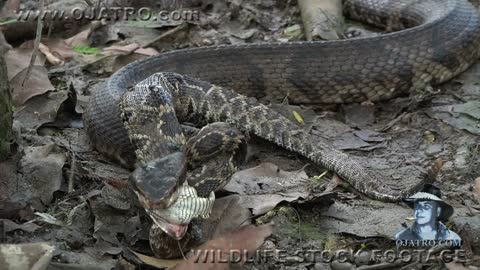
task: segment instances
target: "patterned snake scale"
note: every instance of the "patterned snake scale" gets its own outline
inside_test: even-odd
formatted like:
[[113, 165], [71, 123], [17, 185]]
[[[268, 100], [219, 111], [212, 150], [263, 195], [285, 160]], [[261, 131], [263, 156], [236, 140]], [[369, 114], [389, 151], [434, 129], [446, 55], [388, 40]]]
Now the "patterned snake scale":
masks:
[[[125, 97], [127, 90], [146, 79], [153, 80], [162, 80], [166, 87], [160, 98], [165, 107], [157, 107], [156, 111], [166, 111], [175, 118], [174, 123], [194, 120], [204, 123], [227, 122], [245, 133], [253, 134], [306, 157], [312, 161], [333, 171], [347, 181], [357, 190], [372, 198], [387, 201], [397, 201], [420, 187], [412, 187], [407, 190], [397, 190], [383, 182], [391, 176], [366, 169], [346, 154], [326, 144], [317, 142], [306, 132], [280, 114], [259, 103], [255, 98], [265, 97], [270, 100], [279, 100], [287, 97], [291, 103], [314, 104], [380, 101], [444, 82], [467, 69], [479, 57], [480, 33], [479, 16], [473, 6], [465, 0], [344, 0], [344, 14], [350, 18], [393, 31], [380, 36], [323, 42], [307, 42], [275, 43], [204, 47], [180, 50], [165, 53], [129, 64], [118, 71], [109, 80], [104, 90], [93, 92], [84, 119], [85, 125], [91, 139], [97, 150], [118, 160], [124, 165], [133, 168], [138, 158], [145, 163], [156, 157], [145, 148], [147, 156], [138, 156], [142, 153], [123, 120], [131, 100]], [[164, 138], [154, 132], [156, 126], [151, 126], [149, 131], [140, 131], [145, 140], [169, 140], [176, 143], [184, 143], [184, 138], [178, 135], [176, 124], [167, 124], [171, 130], [164, 134]], [[137, 97], [140, 103], [159, 104], [149, 101], [149, 95], [147, 90], [143, 96]], [[174, 190], [163, 190], [165, 196], [175, 194]], [[146, 80], [139, 88], [149, 88]], [[160, 116], [145, 116], [159, 120]], [[167, 117], [162, 122], [173, 120]], [[154, 79], [148, 77], [155, 73]], [[170, 206], [169, 201], [163, 207]]]

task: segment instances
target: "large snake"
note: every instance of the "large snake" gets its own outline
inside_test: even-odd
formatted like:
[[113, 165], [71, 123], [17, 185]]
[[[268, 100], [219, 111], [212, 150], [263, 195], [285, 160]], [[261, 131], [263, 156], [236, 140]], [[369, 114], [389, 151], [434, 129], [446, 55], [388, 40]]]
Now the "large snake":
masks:
[[[359, 191], [374, 199], [396, 201], [418, 189], [417, 185], [406, 190], [397, 190], [383, 182], [390, 176], [366, 169], [347, 155], [326, 144], [317, 142], [306, 132], [280, 114], [259, 103], [254, 97], [266, 97], [272, 100], [287, 98], [292, 103], [314, 104], [329, 103], [376, 102], [445, 82], [468, 68], [479, 56], [480, 34], [479, 16], [473, 6], [465, 0], [344, 0], [344, 12], [348, 17], [394, 31], [380, 36], [323, 42], [275, 43], [204, 47], [172, 51], [129, 64], [118, 71], [110, 78], [105, 88], [92, 94], [84, 119], [91, 140], [99, 151], [115, 158], [124, 165], [133, 168], [138, 164], [132, 178], [135, 192], [154, 220], [162, 220], [156, 225], [187, 223], [194, 217], [207, 216], [213, 197], [200, 198], [185, 182], [185, 157], [180, 146], [186, 142], [179, 129], [179, 122], [188, 121], [200, 124], [223, 121], [244, 132], [253, 134], [299, 154], [335, 172]], [[164, 230], [180, 238], [184, 231], [176, 231], [176, 226]]]

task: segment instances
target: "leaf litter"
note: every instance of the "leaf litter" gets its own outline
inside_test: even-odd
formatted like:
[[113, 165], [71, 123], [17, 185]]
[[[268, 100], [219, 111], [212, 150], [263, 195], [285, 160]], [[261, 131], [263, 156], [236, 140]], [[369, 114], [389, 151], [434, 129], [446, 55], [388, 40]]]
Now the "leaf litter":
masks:
[[[52, 269], [69, 266], [82, 268], [94, 261], [100, 269], [108, 269], [117, 264], [132, 265], [125, 254], [125, 247], [133, 248], [137, 254], [148, 254], [148, 226], [145, 217], [136, 212], [134, 202], [125, 200], [124, 187], [128, 172], [92, 151], [84, 132], [73, 118], [67, 128], [59, 116], [71, 109], [69, 103], [73, 103], [73, 114], [64, 114], [72, 118], [80, 116], [92, 87], [101, 89], [106, 76], [127, 63], [163, 51], [187, 47], [220, 44], [241, 44], [255, 42], [296, 40], [301, 37], [297, 26], [301, 23], [298, 7], [294, 3], [278, 1], [231, 1], [206, 3], [199, 7], [203, 15], [197, 23], [163, 25], [145, 22], [147, 30], [141, 32], [139, 26], [122, 22], [102, 24], [95, 22], [78, 29], [76, 35], [43, 38], [41, 52], [30, 75], [32, 82], [23, 90], [13, 81], [18, 105], [15, 114], [18, 142], [23, 154], [20, 165], [10, 175], [0, 175], [1, 184], [9, 189], [5, 196], [0, 192], [1, 205], [9, 206], [1, 223], [8, 228], [6, 242], [16, 242], [20, 239], [46, 239], [56, 244]], [[337, 180], [328, 186], [329, 181], [339, 178], [324, 170], [311, 165], [300, 157], [260, 140], [253, 139], [249, 161], [234, 177], [221, 196], [230, 195], [217, 200], [215, 211], [205, 226], [211, 240], [205, 247], [225, 249], [235, 240], [247, 249], [276, 248], [292, 251], [323, 246], [342, 248], [346, 243], [355, 246], [359, 238], [380, 242], [378, 238], [389, 240], [408, 218], [410, 211], [406, 206], [363, 200], [345, 184]], [[422, 173], [435, 158], [442, 157], [447, 161], [439, 174], [439, 183], [458, 213], [453, 224], [479, 224], [474, 219], [464, 215], [464, 203], [471, 199], [473, 209], [478, 203], [478, 190], [472, 179], [478, 178], [479, 163], [475, 161], [478, 137], [478, 103], [477, 65], [452, 82], [442, 86], [443, 91], [431, 104], [412, 112], [404, 112], [405, 100], [401, 98], [380, 104], [368, 105], [309, 107], [289, 105], [287, 96], [284, 103], [271, 105], [321, 140], [353, 154], [370, 167], [391, 172], [400, 187], [410, 186], [412, 173]], [[10, 49], [9, 78], [19, 77], [28, 65], [31, 53], [27, 45]], [[287, 262], [269, 261], [264, 267], [292, 269], [317, 266], [314, 262], [299, 263], [299, 256], [289, 255]], [[271, 232], [271, 227], [244, 227], [252, 221], [260, 225], [270, 219], [281, 225], [264, 241]], [[75, 50], [76, 45], [95, 49], [91, 56]], [[220, 269], [226, 265], [197, 265], [198, 269]], [[424, 140], [427, 131], [434, 135], [434, 141]], [[475, 231], [475, 226], [466, 226], [467, 236]], [[73, 191], [66, 188], [69, 181], [73, 181]], [[31, 172], [36, 172], [36, 183], [32, 182]], [[33, 211], [41, 214], [44, 219], [35, 218]], [[186, 261], [181, 267], [191, 267], [191, 261]], [[31, 183], [27, 185], [16, 188], [16, 183]], [[472, 249], [478, 248], [478, 243], [471, 241]]]
[[256, 167], [240, 171], [234, 174], [229, 182], [223, 189], [229, 192], [237, 193], [241, 196], [242, 204], [251, 209], [254, 215], [259, 215], [264, 214], [277, 206], [282, 201], [290, 202], [309, 197], [312, 182], [307, 174], [302, 170], [291, 172], [284, 171], [274, 164], [270, 163], [263, 163]]
[[6, 56], [6, 64], [8, 67], [8, 76], [13, 92], [12, 96], [14, 104], [17, 106], [23, 105], [26, 101], [35, 96], [43, 94], [49, 91], [53, 91], [55, 89], [48, 77], [48, 72], [42, 63], [44, 61], [40, 60], [36, 61], [24, 86], [22, 84], [27, 73], [28, 67], [30, 63], [30, 59], [32, 54], [32, 48], [23, 48], [21, 49], [13, 49], [8, 52]]

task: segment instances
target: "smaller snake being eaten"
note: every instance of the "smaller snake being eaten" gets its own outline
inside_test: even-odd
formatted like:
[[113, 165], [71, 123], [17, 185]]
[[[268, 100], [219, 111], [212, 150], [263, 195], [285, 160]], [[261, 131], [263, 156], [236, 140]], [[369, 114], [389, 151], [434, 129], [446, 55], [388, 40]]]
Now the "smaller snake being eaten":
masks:
[[[448, 80], [467, 69], [479, 57], [480, 35], [480, 21], [476, 10], [465, 0], [344, 0], [344, 12], [352, 18], [382, 27], [399, 31], [371, 38], [361, 38], [329, 42], [306, 42], [208, 47], [182, 50], [166, 53], [127, 65], [112, 76], [105, 89], [93, 93], [84, 117], [85, 126], [91, 139], [97, 150], [114, 158], [129, 168], [135, 169], [130, 177], [132, 188], [143, 206], [155, 223], [150, 233], [153, 251], [163, 248], [158, 231], [162, 230], [177, 239], [184, 235], [189, 222], [196, 217], [207, 218], [214, 199], [214, 191], [222, 187], [241, 161], [245, 134], [253, 134], [306, 157], [315, 163], [331, 170], [347, 181], [357, 190], [372, 198], [387, 201], [397, 201], [417, 190], [420, 186], [413, 186], [405, 190], [398, 190], [384, 182], [392, 176], [367, 169], [349, 156], [327, 144], [319, 142], [296, 124], [249, 96], [265, 96], [275, 100], [288, 96], [290, 101], [296, 103], [345, 103], [383, 100]], [[187, 122], [206, 127], [188, 141], [182, 133], [180, 122]]]

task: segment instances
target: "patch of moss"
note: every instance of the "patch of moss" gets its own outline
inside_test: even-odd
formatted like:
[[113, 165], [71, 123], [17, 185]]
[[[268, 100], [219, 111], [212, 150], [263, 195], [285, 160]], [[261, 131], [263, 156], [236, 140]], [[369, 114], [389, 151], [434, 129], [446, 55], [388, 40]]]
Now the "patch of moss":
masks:
[[341, 238], [334, 234], [329, 234], [325, 240], [324, 244], [325, 243], [323, 248], [326, 250], [335, 250], [342, 249], [344, 245], [341, 242]]
[[300, 223], [299, 227], [300, 231], [301, 234], [304, 239], [313, 240], [317, 240], [322, 242], [326, 241], [329, 237], [329, 235], [324, 232], [321, 231], [316, 224], [307, 223], [303, 222], [305, 223]]
[[328, 235], [323, 232], [319, 229], [317, 224], [306, 221], [299, 217], [300, 213], [292, 207], [286, 206], [281, 206], [267, 213], [263, 216], [257, 219], [257, 223], [262, 224], [267, 223], [273, 221], [276, 225], [276, 234], [282, 237], [289, 237], [295, 239], [302, 239], [315, 240], [323, 242], [324, 240], [328, 238]]

